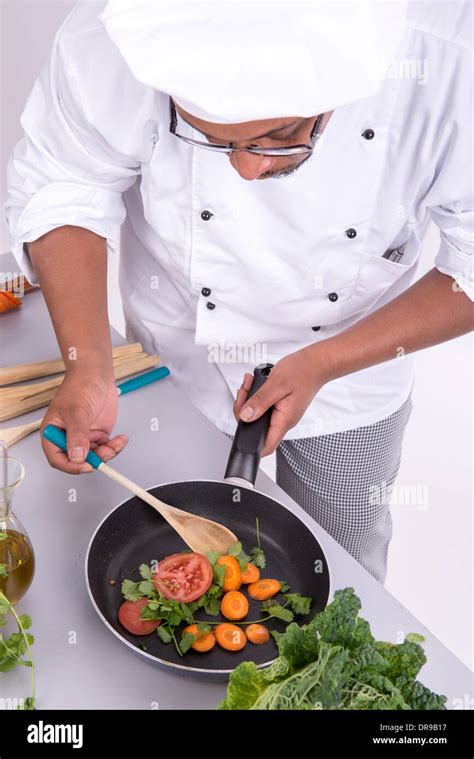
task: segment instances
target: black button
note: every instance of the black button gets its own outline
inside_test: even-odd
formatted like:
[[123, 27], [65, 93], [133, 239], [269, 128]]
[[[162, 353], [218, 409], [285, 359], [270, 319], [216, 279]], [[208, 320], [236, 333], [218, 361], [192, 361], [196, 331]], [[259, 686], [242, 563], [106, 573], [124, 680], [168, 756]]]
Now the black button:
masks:
[[321, 327], [319, 326], [313, 326], [311, 329], [314, 331], [319, 331]]
[[211, 212], [207, 210], [203, 210], [201, 214], [201, 219], [205, 221], [206, 221], [210, 220], [213, 215], [212, 212]]
[[346, 236], [351, 239], [355, 238], [357, 235], [357, 231], [353, 228], [348, 228], [345, 232]]
[[362, 135], [366, 140], [371, 140], [374, 138], [375, 134], [374, 130], [369, 128], [363, 131]]
[[203, 287], [201, 291], [201, 293], [204, 297], [208, 297], [211, 293], [211, 289], [210, 289], [207, 287]]
[[209, 310], [213, 310], [215, 308], [215, 304], [211, 302], [207, 302], [207, 307]]
[[338, 299], [338, 294], [335, 292], [333, 292], [328, 295], [328, 299], [332, 302], [336, 302]]

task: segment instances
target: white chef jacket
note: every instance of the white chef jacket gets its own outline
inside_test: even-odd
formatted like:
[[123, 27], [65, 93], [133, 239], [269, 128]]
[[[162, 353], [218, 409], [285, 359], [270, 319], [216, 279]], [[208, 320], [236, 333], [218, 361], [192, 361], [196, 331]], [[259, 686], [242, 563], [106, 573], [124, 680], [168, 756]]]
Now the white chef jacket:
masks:
[[[5, 217], [13, 237], [13, 251], [20, 267], [31, 281], [37, 281], [24, 244], [62, 225], [78, 225], [105, 237], [111, 254], [118, 252], [122, 222], [120, 279], [128, 337], [159, 353], [176, 383], [202, 412], [223, 431], [234, 433], [233, 399], [245, 373], [262, 361], [274, 362], [298, 349], [334, 335], [395, 297], [414, 281], [425, 226], [431, 217], [441, 231], [441, 244], [434, 263], [474, 300], [472, 164], [472, 7], [469, 2], [410, 4], [408, 28], [394, 63], [375, 96], [335, 110], [311, 158], [289, 177], [248, 182], [239, 176], [225, 156], [189, 146], [169, 133], [169, 96], [138, 82], [97, 18], [104, 4], [80, 3], [67, 18], [56, 36], [49, 63], [36, 81], [21, 118], [24, 134], [10, 159]], [[373, 423], [396, 411], [409, 395], [413, 379], [412, 357], [407, 356], [337, 379], [321, 389], [299, 422], [285, 436], [290, 439], [333, 433]], [[399, 261], [383, 257], [397, 248], [403, 255]]]

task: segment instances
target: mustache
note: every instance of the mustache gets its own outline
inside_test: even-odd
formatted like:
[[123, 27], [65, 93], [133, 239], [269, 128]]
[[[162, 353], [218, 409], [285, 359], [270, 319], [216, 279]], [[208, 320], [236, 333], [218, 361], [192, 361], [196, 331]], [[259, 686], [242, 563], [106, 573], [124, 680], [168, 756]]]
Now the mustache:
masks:
[[305, 163], [311, 158], [313, 154], [312, 153], [307, 156], [297, 163], [287, 167], [275, 172], [266, 172], [258, 177], [259, 180], [272, 178], [275, 179], [282, 179], [289, 176], [293, 174]]

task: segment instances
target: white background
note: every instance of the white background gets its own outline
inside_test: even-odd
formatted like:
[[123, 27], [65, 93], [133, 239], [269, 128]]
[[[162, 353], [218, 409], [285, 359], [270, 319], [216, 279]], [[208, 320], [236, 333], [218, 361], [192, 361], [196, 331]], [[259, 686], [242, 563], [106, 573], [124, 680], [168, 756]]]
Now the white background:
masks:
[[[419, 504], [392, 506], [394, 529], [386, 588], [469, 666], [473, 668], [473, 491], [473, 416], [472, 411], [473, 363], [472, 338], [467, 336], [418, 354], [413, 414], [405, 437], [402, 466], [396, 486], [415, 488], [421, 497]], [[5, 166], [12, 147], [21, 136], [20, 114], [38, 71], [45, 62], [55, 31], [74, 4], [68, 0], [53, 2], [41, 0], [0, 0], [0, 107], [1, 111], [0, 156], [1, 175], [0, 201], [3, 206], [5, 187]], [[109, 272], [109, 310], [112, 325], [123, 332], [123, 321], [117, 282], [117, 260], [113, 260]], [[438, 241], [437, 229], [431, 228], [425, 242], [420, 273], [431, 268]], [[0, 253], [9, 251], [10, 239], [7, 230], [0, 224]], [[265, 470], [273, 475], [274, 463], [272, 456], [263, 463]]]

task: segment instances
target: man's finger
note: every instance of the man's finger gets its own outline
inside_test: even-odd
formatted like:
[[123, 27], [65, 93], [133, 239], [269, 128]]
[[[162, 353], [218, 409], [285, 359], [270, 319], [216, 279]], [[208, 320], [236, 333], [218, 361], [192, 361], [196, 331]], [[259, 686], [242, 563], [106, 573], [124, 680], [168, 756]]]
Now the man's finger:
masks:
[[273, 379], [271, 374], [264, 385], [255, 393], [248, 400], [241, 409], [238, 417], [244, 421], [253, 421], [257, 419], [271, 406], [283, 398], [286, 394], [282, 387], [281, 382], [277, 379]]
[[128, 441], [128, 437], [125, 435], [118, 435], [112, 439], [101, 442], [94, 448], [94, 452], [104, 461], [108, 461], [120, 453], [125, 447]]
[[272, 414], [270, 425], [266, 437], [264, 447], [262, 453], [262, 457], [272, 454], [276, 449], [290, 427], [288, 423], [286, 414], [285, 414], [275, 408]]

